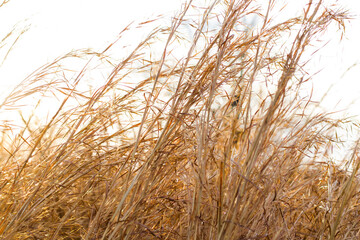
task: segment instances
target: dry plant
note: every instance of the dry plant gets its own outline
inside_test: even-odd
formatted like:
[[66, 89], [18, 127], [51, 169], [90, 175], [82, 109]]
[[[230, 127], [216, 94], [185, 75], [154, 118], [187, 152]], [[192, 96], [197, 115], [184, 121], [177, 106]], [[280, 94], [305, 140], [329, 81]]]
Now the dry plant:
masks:
[[[310, 79], [304, 69], [315, 43], [333, 22], [343, 29], [347, 13], [339, 9], [327, 8], [323, 2], [309, 0], [301, 15], [276, 24], [273, 14], [277, 1], [269, 0], [264, 9], [254, 1], [223, 0], [212, 3], [206, 7], [196, 7], [192, 1], [187, 3], [169, 27], [157, 28], [136, 46], [118, 47], [132, 27], [127, 27], [116, 41], [103, 51], [81, 50], [72, 52], [37, 70], [14, 89], [0, 106], [3, 115], [19, 110], [20, 121], [2, 123], [2, 135], [0, 189], [0, 239], [265, 239], [360, 239], [360, 216], [358, 171], [360, 162], [357, 146], [347, 156], [347, 167], [342, 167], [333, 161], [331, 150], [342, 143], [337, 134], [345, 125], [358, 126], [344, 119], [332, 119], [331, 114], [315, 112], [316, 104], [302, 94], [302, 85]], [[245, 19], [257, 16], [261, 23], [251, 28], [245, 23]], [[84, 62], [82, 69], [76, 68]], [[139, 26], [154, 23], [150, 21]]]

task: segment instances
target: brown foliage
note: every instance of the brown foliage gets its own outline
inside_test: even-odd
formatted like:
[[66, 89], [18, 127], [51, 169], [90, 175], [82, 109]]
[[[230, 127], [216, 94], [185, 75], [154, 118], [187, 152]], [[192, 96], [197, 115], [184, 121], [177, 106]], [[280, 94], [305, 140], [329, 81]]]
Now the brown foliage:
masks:
[[[325, 31], [331, 22], [343, 23], [346, 13], [324, 7], [322, 2], [309, 1], [302, 15], [274, 25], [271, 16], [274, 1], [270, 1], [264, 15], [254, 1], [222, 1], [205, 8], [199, 8], [202, 14], [197, 23], [189, 16], [194, 6], [185, 5], [180, 15], [174, 19], [170, 28], [158, 28], [120, 60], [115, 60], [111, 51], [115, 49], [121, 38], [102, 52], [87, 50], [72, 52], [39, 69], [21, 83], [5, 100], [1, 106], [4, 112], [28, 104], [32, 114], [22, 114], [22, 125], [4, 128], [1, 155], [0, 197], [0, 236], [4, 239], [358, 239], [360, 227], [357, 171], [360, 163], [356, 147], [350, 160], [351, 166], [344, 170], [332, 161], [330, 149], [340, 142], [335, 131], [345, 124], [345, 120], [332, 120], [327, 113], [314, 114], [315, 104], [299, 94], [307, 75], [302, 69], [307, 59], [303, 59], [306, 50], [317, 36]], [[87, 90], [85, 81], [102, 69], [106, 77], [104, 83]], [[257, 28], [249, 29], [244, 27], [244, 16], [261, 15], [262, 22]], [[81, 70], [71, 70], [66, 67], [67, 61], [74, 59], [87, 62]], [[46, 103], [50, 105], [49, 117], [38, 117]], [[184, 37], [184, 27], [194, 32], [190, 42]], [[151, 47], [163, 44], [161, 55]], [[34, 97], [38, 101], [34, 107], [29, 104]], [[127, 33], [130, 27], [121, 32], [121, 37]]]

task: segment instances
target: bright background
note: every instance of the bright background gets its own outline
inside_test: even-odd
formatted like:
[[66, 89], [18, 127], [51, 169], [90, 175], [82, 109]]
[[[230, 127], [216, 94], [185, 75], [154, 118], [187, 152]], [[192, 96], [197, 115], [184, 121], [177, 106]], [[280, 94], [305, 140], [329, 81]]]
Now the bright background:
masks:
[[[101, 0], [11, 0], [6, 5], [0, 8], [0, 38], [2, 38], [16, 26], [17, 31], [28, 27], [28, 31], [20, 37], [6, 59], [5, 63], [0, 62], [0, 93], [4, 96], [14, 86], [39, 67], [72, 50], [86, 48], [93, 48], [100, 51], [116, 38], [119, 32], [132, 21], [140, 21], [155, 17], [160, 14], [167, 16], [164, 21], [169, 24], [171, 15], [180, 10], [182, 0]], [[334, 84], [321, 106], [328, 110], [343, 110], [351, 103], [353, 103], [346, 112], [352, 115], [360, 115], [360, 108], [357, 101], [360, 95], [360, 17], [360, 1], [352, 0], [340, 0], [336, 2], [350, 10], [354, 19], [347, 26], [347, 30], [342, 42], [339, 42], [339, 34], [334, 37], [328, 35], [323, 37], [332, 39], [317, 55], [311, 66], [314, 72], [323, 70], [314, 77], [314, 99], [318, 100]], [[293, 16], [294, 12], [300, 11], [305, 0], [294, 0], [286, 1], [288, 5], [288, 10], [279, 15], [284, 18]], [[0, 48], [0, 60], [6, 55], [12, 44]], [[15, 41], [15, 34], [11, 41]]]

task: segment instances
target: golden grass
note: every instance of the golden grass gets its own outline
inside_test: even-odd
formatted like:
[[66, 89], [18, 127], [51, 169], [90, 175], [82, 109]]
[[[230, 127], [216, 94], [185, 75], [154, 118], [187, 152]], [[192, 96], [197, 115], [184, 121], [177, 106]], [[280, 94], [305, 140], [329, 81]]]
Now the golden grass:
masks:
[[[274, 1], [270, 1], [261, 18], [263, 22], [256, 30], [243, 28], [244, 16], [262, 13], [251, 1], [223, 1], [200, 9], [203, 14], [199, 19], [189, 18], [192, 8], [190, 2], [173, 21], [170, 28], [157, 28], [127, 55], [115, 61], [112, 49], [118, 45], [117, 41], [101, 52], [83, 50], [70, 53], [39, 69], [26, 79], [6, 98], [1, 107], [5, 113], [21, 108], [22, 123], [16, 126], [3, 123], [0, 184], [0, 237], [4, 239], [359, 239], [360, 232], [359, 182], [357, 176], [360, 163], [356, 146], [348, 160], [348, 168], [340, 167], [332, 160], [331, 149], [340, 144], [337, 133], [347, 121], [333, 119], [326, 113], [315, 113], [316, 104], [300, 95], [303, 84], [308, 77], [304, 71], [306, 49], [335, 21], [342, 27], [346, 14], [340, 10], [324, 8], [321, 2], [308, 1], [303, 15], [274, 25], [271, 18]], [[84, 87], [92, 72], [102, 72], [106, 77], [104, 82], [88, 90]], [[68, 69], [65, 62], [73, 59], [87, 62], [81, 70]], [[194, 32], [189, 42], [183, 36], [184, 26]], [[49, 108], [50, 116], [41, 116], [44, 106]], [[162, 45], [161, 53], [151, 46]], [[179, 57], [179, 44], [183, 47]], [[128, 27], [120, 35], [126, 35]], [[32, 109], [26, 114], [25, 109]]]

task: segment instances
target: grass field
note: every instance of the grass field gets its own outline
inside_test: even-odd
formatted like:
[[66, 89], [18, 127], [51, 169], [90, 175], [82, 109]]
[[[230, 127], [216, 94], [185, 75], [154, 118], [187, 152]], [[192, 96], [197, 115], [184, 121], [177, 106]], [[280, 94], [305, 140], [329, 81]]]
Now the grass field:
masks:
[[[2, 140], [0, 154], [0, 239], [272, 239], [360, 239], [360, 202], [358, 172], [360, 161], [357, 145], [347, 148], [339, 133], [347, 129], [356, 132], [359, 125], [346, 119], [334, 119], [331, 114], [321, 111], [308, 95], [304, 94], [304, 86], [311, 78], [306, 71], [306, 64], [314, 51], [314, 42], [319, 41], [331, 24], [343, 31], [346, 12], [335, 8], [325, 8], [322, 2], [309, 1], [304, 7], [303, 15], [275, 24], [271, 16], [277, 1], [271, 1], [261, 11], [254, 1], [223, 1], [204, 8], [195, 8], [194, 3], [185, 5], [169, 26], [159, 26], [137, 45], [121, 48], [122, 37], [130, 31], [140, 31], [130, 26], [123, 31], [118, 39], [103, 51], [81, 50], [71, 52], [38, 69], [11, 92], [1, 105], [2, 114], [16, 114], [18, 121], [2, 121]], [[243, 19], [257, 15], [262, 22], [249, 29]], [[334, 153], [341, 151], [346, 158], [340, 163], [334, 160]], [[192, 38], [184, 37], [190, 30]]]

